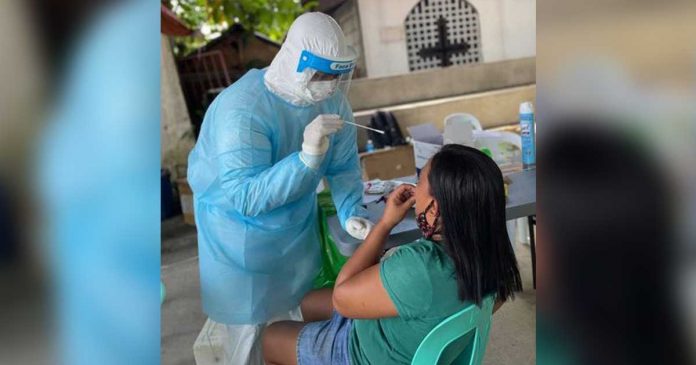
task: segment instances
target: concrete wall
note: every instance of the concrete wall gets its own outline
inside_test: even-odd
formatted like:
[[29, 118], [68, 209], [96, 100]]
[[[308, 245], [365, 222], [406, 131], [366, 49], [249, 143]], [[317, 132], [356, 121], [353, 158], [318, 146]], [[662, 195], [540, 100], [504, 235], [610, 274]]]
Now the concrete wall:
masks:
[[187, 156], [194, 144], [192, 129], [183, 94], [180, 87], [179, 78], [168, 38], [164, 34], [161, 38], [161, 137], [161, 160], [162, 168], [168, 168], [172, 173], [173, 178], [178, 178], [176, 166], [187, 164]]
[[[404, 21], [407, 15], [419, 0], [358, 0], [358, 4], [366, 64], [368, 72], [366, 77], [379, 77], [409, 73], [407, 57]], [[534, 56], [536, 52], [536, 0], [470, 0], [469, 3], [479, 11], [481, 26], [481, 46], [483, 62], [489, 62]]]
[[[429, 101], [405, 104], [381, 108], [380, 110], [392, 112], [398, 121], [404, 135], [408, 135], [407, 127], [423, 123], [431, 122], [442, 131], [444, 127], [444, 119], [447, 115], [458, 112], [470, 113], [478, 118], [484, 129], [518, 123], [519, 103], [526, 101], [536, 102], [536, 84], [523, 86], [513, 87], [504, 89]], [[371, 115], [377, 110], [366, 110], [355, 113], [356, 122], [368, 126]], [[367, 137], [363, 129], [358, 130], [358, 147], [363, 150]]]
[[[514, 58], [536, 56], [536, 0], [502, 0], [500, 9], [501, 13], [501, 20], [500, 24], [503, 34], [502, 38], [503, 44], [498, 55], [490, 53], [486, 59], [484, 55], [484, 62], [489, 62], [501, 59], [510, 59]], [[487, 2], [473, 0], [474, 4]]]
[[406, 49], [404, 21], [406, 16], [417, 0], [383, 0], [379, 1], [369, 0], [358, 0], [358, 6], [362, 31], [363, 42], [367, 72], [367, 77], [377, 77], [400, 74], [409, 72]]
[[452, 67], [415, 72], [396, 76], [354, 80], [351, 85], [349, 96], [354, 111], [442, 98], [516, 86], [534, 84], [536, 80], [536, 74], [535, 57], [481, 64], [453, 66]]
[[366, 70], [360, 21], [357, 4], [357, 0], [347, 0], [331, 14], [341, 27], [348, 43], [358, 51], [358, 57], [354, 74], [354, 77], [366, 77]]

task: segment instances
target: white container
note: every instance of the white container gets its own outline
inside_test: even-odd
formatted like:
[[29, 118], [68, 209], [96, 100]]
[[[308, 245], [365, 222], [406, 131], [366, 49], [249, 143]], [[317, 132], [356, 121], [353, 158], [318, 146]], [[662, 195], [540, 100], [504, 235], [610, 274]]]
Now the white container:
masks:
[[454, 113], [449, 115], [444, 118], [444, 123], [446, 127], [448, 124], [453, 123], [465, 122], [471, 125], [473, 130], [479, 131], [483, 130], [482, 126], [480, 122], [474, 115], [467, 113]]
[[472, 124], [467, 120], [452, 119], [447, 121], [446, 120], [445, 129], [443, 135], [444, 144], [458, 144], [466, 146], [473, 146], [474, 141]]
[[468, 146], [473, 146], [474, 140], [474, 134], [478, 131], [482, 131], [482, 127], [480, 121], [473, 115], [466, 113], [453, 113], [444, 118], [444, 131], [443, 135], [444, 139], [444, 144], [458, 144]]
[[494, 161], [500, 166], [502, 166], [519, 162], [519, 156], [512, 156], [508, 153], [510, 145], [520, 151], [521, 151], [521, 141], [520, 136], [514, 133], [505, 131], [474, 131], [474, 146], [480, 150], [486, 149], [490, 150]]

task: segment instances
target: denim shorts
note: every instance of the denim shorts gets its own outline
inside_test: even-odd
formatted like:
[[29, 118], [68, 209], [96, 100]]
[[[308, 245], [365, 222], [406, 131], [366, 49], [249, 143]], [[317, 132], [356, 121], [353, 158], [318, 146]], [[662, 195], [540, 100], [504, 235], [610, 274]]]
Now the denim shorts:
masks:
[[352, 319], [348, 319], [335, 312], [330, 320], [309, 323], [303, 327], [299, 334], [297, 344], [297, 361], [298, 365], [350, 365], [349, 346], [349, 336], [352, 325]]

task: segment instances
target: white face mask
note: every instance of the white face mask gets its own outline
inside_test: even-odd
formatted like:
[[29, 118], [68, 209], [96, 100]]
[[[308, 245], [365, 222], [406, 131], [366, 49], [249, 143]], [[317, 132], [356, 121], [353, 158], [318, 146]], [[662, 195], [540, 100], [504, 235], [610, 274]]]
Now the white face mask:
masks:
[[310, 96], [313, 101], [320, 101], [325, 99], [332, 95], [335, 92], [337, 84], [337, 80], [333, 80], [329, 81], [313, 81], [308, 83], [307, 87]]

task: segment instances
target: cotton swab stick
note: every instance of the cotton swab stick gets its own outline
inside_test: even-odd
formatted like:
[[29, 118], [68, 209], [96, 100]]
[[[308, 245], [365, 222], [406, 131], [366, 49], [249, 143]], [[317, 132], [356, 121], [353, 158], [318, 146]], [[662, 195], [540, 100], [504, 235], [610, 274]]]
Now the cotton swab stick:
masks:
[[381, 130], [380, 130], [365, 126], [355, 123], [347, 121], [344, 121], [344, 123], [356, 126], [357, 127], [358, 127], [370, 130], [381, 134], [385, 134], [385, 132]]

